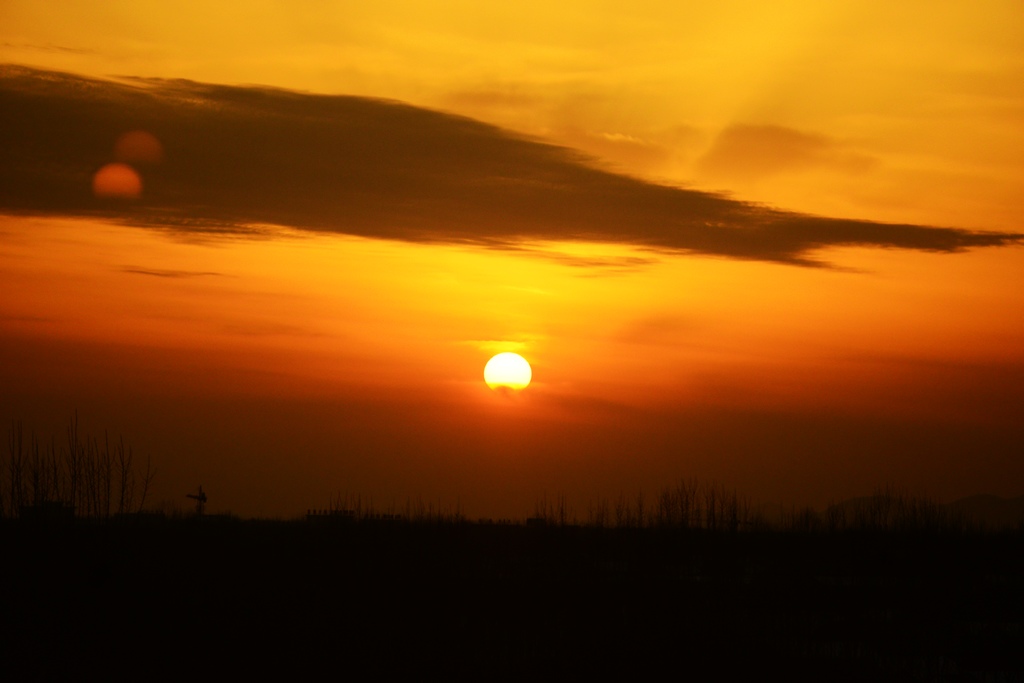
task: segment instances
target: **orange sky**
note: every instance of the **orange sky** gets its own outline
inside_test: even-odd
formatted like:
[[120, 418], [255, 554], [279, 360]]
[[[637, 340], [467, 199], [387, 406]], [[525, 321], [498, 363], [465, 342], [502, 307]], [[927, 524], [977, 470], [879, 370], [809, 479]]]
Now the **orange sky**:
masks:
[[[293, 515], [346, 490], [399, 506], [409, 497], [461, 504], [470, 515], [527, 515], [539, 497], [568, 493], [583, 514], [587, 501], [694, 476], [721, 481], [758, 500], [818, 504], [892, 483], [945, 499], [980, 492], [1019, 496], [1024, 329], [1024, 254], [1013, 235], [1020, 232], [1024, 137], [1024, 17], [1015, 3], [828, 6], [724, 4], [696, 11], [644, 3], [627, 13], [610, 6], [517, 4], [513, 14], [462, 3], [385, 5], [323, 13], [315, 3], [249, 3], [214, 14], [147, 3], [49, 6], [9, 1], [0, 11], [1, 61], [90, 77], [181, 78], [228, 85], [260, 84], [304, 92], [208, 89], [159, 81], [118, 81], [120, 90], [23, 71], [4, 72], [8, 158], [0, 169], [0, 290], [0, 382], [0, 418], [57, 434], [76, 409], [89, 428], [119, 432], [159, 462], [159, 497], [176, 502], [202, 482], [212, 508], [251, 514]], [[114, 160], [117, 135], [138, 127], [160, 137], [164, 158], [139, 161], [140, 198], [92, 198], [92, 171]], [[523, 353], [534, 366], [534, 385], [511, 399], [488, 391], [481, 378], [487, 357], [504, 349]], [[347, 94], [403, 101], [444, 115], [321, 97]], [[761, 206], [859, 221], [850, 225], [769, 212]], [[663, 187], [721, 191], [753, 205]], [[472, 117], [515, 133], [471, 126], [447, 114]]]

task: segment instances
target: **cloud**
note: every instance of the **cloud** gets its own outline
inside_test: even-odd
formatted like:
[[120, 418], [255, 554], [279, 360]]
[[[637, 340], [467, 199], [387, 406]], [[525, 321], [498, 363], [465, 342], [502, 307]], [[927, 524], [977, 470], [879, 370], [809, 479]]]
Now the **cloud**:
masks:
[[445, 97], [445, 101], [456, 107], [507, 108], [523, 108], [537, 105], [540, 101], [539, 97], [515, 86], [500, 86], [477, 90], [463, 90], [451, 93]]
[[209, 271], [195, 271], [154, 269], [126, 266], [120, 270], [126, 273], [150, 276], [162, 278], [173, 279], [210, 276], [220, 276], [220, 273]]
[[19, 43], [3, 42], [0, 46], [7, 48], [33, 50], [44, 52], [50, 52], [80, 54], [97, 54], [97, 50], [51, 44]]
[[[0, 67], [0, 211], [112, 216], [135, 224], [161, 226], [186, 234], [248, 231], [248, 226], [278, 224], [306, 230], [414, 241], [475, 244], [495, 248], [518, 248], [524, 243], [552, 240], [592, 240], [732, 258], [818, 265], [814, 252], [831, 246], [852, 245], [946, 251], [1020, 243], [1022, 235], [824, 218], [777, 210], [708, 193], [657, 184], [601, 170], [577, 152], [517, 135], [471, 119], [382, 100], [345, 96], [314, 95], [262, 87], [234, 87], [179, 80], [127, 79], [117, 83], [13, 66]], [[141, 169], [144, 191], [138, 200], [96, 199], [89, 188], [94, 172], [112, 160], [114, 144], [122, 133], [139, 130], [152, 132], [164, 147], [163, 163]]]
[[823, 166], [853, 172], [866, 170], [876, 163], [870, 157], [845, 150], [841, 146], [825, 137], [775, 125], [738, 125], [730, 126], [719, 133], [708, 152], [696, 163], [697, 170], [701, 175], [713, 178], [747, 182], [785, 172]]
[[641, 256], [584, 256], [554, 249], [541, 248], [527, 244], [520, 245], [507, 245], [506, 250], [528, 253], [532, 256], [556, 262], [567, 266], [585, 269], [590, 276], [597, 276], [621, 274], [641, 270], [657, 262], [657, 258]]
[[616, 339], [621, 342], [633, 345], [656, 346], [662, 345], [678, 348], [687, 335], [691, 334], [699, 326], [693, 319], [675, 314], [661, 314], [649, 316], [635, 320], [626, 326], [616, 335]]

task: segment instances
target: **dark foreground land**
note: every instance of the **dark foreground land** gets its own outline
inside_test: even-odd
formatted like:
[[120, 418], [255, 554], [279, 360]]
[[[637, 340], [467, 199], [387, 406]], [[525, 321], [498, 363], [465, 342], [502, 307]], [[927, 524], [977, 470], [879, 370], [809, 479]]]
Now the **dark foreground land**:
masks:
[[393, 673], [420, 680], [628, 679], [842, 681], [1024, 681], [1024, 534], [958, 534], [727, 532], [381, 521], [326, 523], [156, 519], [147, 521], [37, 525], [7, 520], [0, 527], [0, 679], [10, 681], [130, 678], [162, 680], [174, 676], [210, 680], [282, 672], [291, 680], [379, 679]]

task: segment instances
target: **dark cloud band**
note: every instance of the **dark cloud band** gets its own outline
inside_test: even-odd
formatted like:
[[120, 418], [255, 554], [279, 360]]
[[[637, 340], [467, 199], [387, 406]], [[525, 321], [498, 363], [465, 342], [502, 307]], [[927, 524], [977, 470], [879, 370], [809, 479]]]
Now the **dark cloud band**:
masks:
[[[274, 223], [308, 230], [427, 242], [469, 243], [510, 248], [534, 240], [596, 240], [723, 257], [818, 265], [813, 252], [827, 247], [851, 245], [945, 251], [1019, 243], [1023, 235], [825, 218], [786, 212], [709, 193], [670, 187], [600, 170], [574, 151], [522, 137], [467, 118], [382, 100], [306, 94], [259, 87], [230, 87], [183, 81], [134, 79], [115, 83], [9, 65], [0, 69], [0, 210], [114, 216], [142, 225], [159, 225], [183, 232], [244, 231], [248, 225]], [[139, 170], [144, 188], [137, 199], [96, 198], [91, 185], [94, 173], [113, 160], [113, 145], [123, 133], [136, 130], [151, 132], [163, 145], [163, 162]]]

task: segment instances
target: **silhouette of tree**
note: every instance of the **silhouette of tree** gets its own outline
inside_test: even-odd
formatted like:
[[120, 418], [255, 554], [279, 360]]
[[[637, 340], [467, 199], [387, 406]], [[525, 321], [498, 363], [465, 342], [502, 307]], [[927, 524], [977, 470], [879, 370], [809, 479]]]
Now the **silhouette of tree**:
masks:
[[26, 510], [62, 510], [72, 515], [98, 519], [139, 512], [145, 505], [156, 471], [149, 457], [142, 463], [138, 463], [131, 448], [120, 437], [113, 448], [106, 433], [102, 442], [94, 437], [80, 435], [77, 413], [66, 428], [64, 448], [59, 448], [53, 439], [44, 446], [33, 432], [26, 443], [24, 427], [20, 421], [13, 422], [9, 433], [7, 462], [0, 469], [0, 509], [0, 516], [12, 518], [21, 517]]

